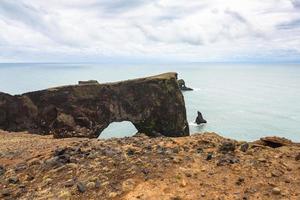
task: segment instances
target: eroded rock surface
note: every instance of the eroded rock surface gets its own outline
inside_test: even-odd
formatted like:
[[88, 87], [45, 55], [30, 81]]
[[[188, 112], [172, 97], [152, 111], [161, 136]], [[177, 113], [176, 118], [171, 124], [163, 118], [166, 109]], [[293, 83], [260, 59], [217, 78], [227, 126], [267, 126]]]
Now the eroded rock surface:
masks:
[[50, 136], [44, 136], [20, 133], [9, 133], [0, 131], [0, 165], [5, 169], [0, 178], [0, 199], [8, 200], [17, 199], [59, 199], [83, 200], [90, 199], [113, 200], [172, 200], [176, 199], [187, 200], [253, 200], [278, 200], [276, 199], [300, 200], [300, 160], [297, 160], [300, 152], [300, 146], [294, 143], [276, 148], [271, 148], [251, 142], [248, 143], [248, 148], [246, 152], [242, 151], [240, 147], [246, 143], [222, 137], [214, 133], [194, 134], [188, 137], [181, 137], [173, 138], [165, 137], [151, 138], [142, 134], [132, 137], [108, 139], [109, 140], [78, 138], [54, 139]]
[[113, 83], [101, 84], [87, 83], [60, 87], [37, 91], [14, 96], [0, 92], [0, 129], [11, 131], [28, 131], [33, 133], [46, 134], [54, 134], [54, 136], [59, 138], [66, 137], [83, 137], [96, 138], [111, 122], [131, 121], [139, 132], [145, 133], [150, 136], [156, 135], [158, 133], [167, 136], [184, 136], [189, 135], [184, 99], [177, 83], [177, 73], [168, 73], [155, 76]]

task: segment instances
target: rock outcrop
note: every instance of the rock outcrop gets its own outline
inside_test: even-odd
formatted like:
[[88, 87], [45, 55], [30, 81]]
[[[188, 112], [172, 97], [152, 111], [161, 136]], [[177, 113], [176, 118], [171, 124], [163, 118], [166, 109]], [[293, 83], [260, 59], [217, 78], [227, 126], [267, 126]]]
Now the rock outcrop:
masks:
[[260, 140], [256, 142], [256, 143], [266, 146], [268, 146], [273, 148], [277, 148], [283, 146], [287, 146], [292, 144], [292, 141], [285, 138], [284, 138], [273, 136], [269, 137], [260, 138]]
[[201, 125], [199, 124], [207, 123], [207, 121], [203, 118], [202, 113], [198, 111], [197, 114], [196, 121], [195, 119], [196, 124]]
[[193, 89], [188, 87], [185, 85], [185, 81], [183, 79], [179, 79], [177, 82], [180, 89], [180, 90], [185, 91], [192, 91]]
[[28, 131], [33, 133], [46, 134], [53, 134], [56, 138], [71, 137], [83, 137], [96, 138], [111, 122], [131, 121], [139, 132], [152, 136], [159, 134], [166, 136], [185, 136], [189, 135], [189, 130], [186, 115], [185, 105], [183, 96], [178, 86], [176, 73], [168, 73], [155, 76], [113, 83], [101, 84], [97, 84], [96, 82], [65, 86], [27, 93], [14, 96], [0, 92], [0, 129], [11, 131]]

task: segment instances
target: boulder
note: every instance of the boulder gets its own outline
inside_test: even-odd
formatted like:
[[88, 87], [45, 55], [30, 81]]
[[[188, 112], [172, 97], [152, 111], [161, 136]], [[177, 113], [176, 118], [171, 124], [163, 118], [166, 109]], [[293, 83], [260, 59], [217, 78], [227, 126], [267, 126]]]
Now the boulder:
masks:
[[149, 136], [154, 136], [158, 133], [165, 136], [172, 136], [176, 137], [189, 135], [189, 130], [186, 115], [186, 110], [183, 96], [178, 86], [176, 73], [168, 73], [149, 77], [112, 83], [102, 84], [91, 83], [65, 86], [36, 91], [14, 96], [0, 92], [0, 129], [11, 131], [28, 131], [32, 133], [43, 134], [53, 134], [56, 138], [71, 137], [83, 137], [94, 138], [98, 137], [105, 128], [112, 122], [131, 121], [139, 132], [147, 134]]
[[180, 89], [180, 90], [185, 91], [192, 91], [193, 89], [188, 87], [185, 85], [185, 81], [183, 79], [179, 79], [177, 82]]
[[196, 124], [200, 125], [199, 124], [207, 123], [207, 121], [203, 118], [202, 113], [198, 111], [197, 114], [196, 121], [195, 119]]
[[262, 145], [267, 146], [274, 148], [276, 148], [284, 146], [288, 146], [294, 143], [292, 141], [285, 138], [284, 138], [273, 136], [269, 137], [260, 138], [260, 140], [255, 143], [257, 143]]

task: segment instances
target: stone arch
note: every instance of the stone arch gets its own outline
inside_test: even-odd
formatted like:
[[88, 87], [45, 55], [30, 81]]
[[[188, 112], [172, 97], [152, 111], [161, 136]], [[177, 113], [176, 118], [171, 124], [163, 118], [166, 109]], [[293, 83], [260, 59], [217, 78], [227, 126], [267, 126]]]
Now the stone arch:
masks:
[[[95, 82], [84, 84], [65, 86], [27, 93], [13, 96], [6, 94], [0, 94], [1, 103], [0, 108], [7, 111], [0, 113], [0, 128], [7, 130], [26, 130], [33, 133], [46, 134], [53, 134], [55, 138], [74, 137], [80, 137], [97, 138], [101, 132], [113, 122], [126, 121], [130, 121], [140, 133], [144, 133], [150, 136], [155, 136], [158, 134], [177, 137], [189, 135], [189, 131], [186, 114], [184, 99], [177, 82], [177, 73], [167, 73], [161, 75], [119, 82], [103, 84], [99, 84]], [[30, 101], [30, 108], [35, 112], [23, 112]], [[23, 99], [28, 99], [25, 101], [20, 101]], [[6, 109], [12, 107], [16, 109]]]

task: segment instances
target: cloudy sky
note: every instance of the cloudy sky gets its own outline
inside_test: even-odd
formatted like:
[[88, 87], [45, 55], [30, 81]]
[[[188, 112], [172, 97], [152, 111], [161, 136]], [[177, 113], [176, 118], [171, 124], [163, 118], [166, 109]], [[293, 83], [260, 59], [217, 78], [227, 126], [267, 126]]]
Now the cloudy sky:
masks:
[[239, 61], [286, 61], [291, 62], [300, 60], [300, 0], [50, 0], [0, 0], [0, 62], [58, 62], [101, 61], [106, 59], [117, 60], [172, 60], [208, 62]]

